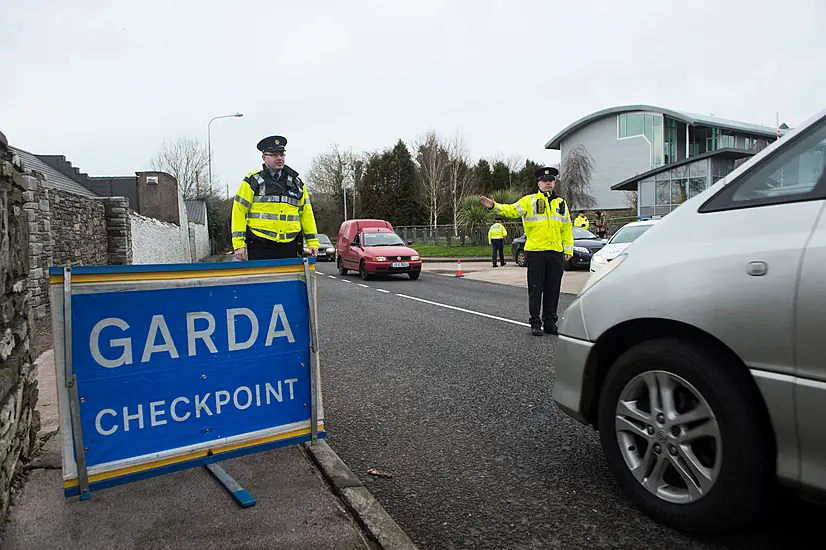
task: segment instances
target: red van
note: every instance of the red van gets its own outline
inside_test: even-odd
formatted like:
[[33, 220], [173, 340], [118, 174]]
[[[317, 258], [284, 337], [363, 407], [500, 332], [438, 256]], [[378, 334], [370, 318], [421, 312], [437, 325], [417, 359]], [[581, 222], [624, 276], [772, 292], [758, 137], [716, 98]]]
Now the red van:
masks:
[[364, 281], [372, 275], [406, 273], [414, 280], [419, 278], [422, 264], [421, 259], [417, 252], [411, 248], [397, 235], [389, 222], [375, 219], [356, 219], [343, 222], [338, 232], [337, 245], [337, 268], [343, 277], [350, 270], [357, 270]]

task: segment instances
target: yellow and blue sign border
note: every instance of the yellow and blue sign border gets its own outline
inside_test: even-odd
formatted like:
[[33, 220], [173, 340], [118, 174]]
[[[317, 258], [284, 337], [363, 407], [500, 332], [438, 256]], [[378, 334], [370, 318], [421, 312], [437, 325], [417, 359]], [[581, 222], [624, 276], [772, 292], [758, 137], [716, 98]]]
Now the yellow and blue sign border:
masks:
[[[54, 267], [49, 268], [53, 329], [55, 344], [55, 363], [62, 445], [64, 497], [80, 496], [83, 501], [94, 491], [200, 466], [205, 466], [229, 459], [325, 437], [318, 354], [318, 344], [314, 272], [315, 258], [200, 264], [162, 264], [142, 265]], [[136, 290], [147, 288], [206, 286], [212, 281], [216, 284], [250, 284], [265, 280], [269, 281], [299, 279], [306, 281], [311, 323], [311, 419], [302, 423], [231, 438], [191, 448], [173, 449], [149, 456], [116, 461], [86, 469], [85, 460], [76, 460], [77, 452], [83, 453], [83, 439], [78, 429], [80, 422], [74, 414], [72, 399], [77, 400], [77, 386], [72, 390], [71, 359], [67, 368], [67, 346], [71, 356], [71, 344], [66, 341], [67, 332], [71, 336], [70, 309], [72, 289], [84, 293], [111, 292], [113, 288]]]

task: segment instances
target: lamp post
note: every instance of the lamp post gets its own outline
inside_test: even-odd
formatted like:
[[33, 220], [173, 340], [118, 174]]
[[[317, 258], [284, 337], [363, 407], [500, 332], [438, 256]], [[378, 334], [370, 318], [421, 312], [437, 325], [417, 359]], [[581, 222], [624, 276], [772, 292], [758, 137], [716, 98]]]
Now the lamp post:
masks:
[[234, 113], [236, 114], [218, 116], [211, 119], [208, 124], [208, 159], [209, 181], [209, 186], [212, 190], [212, 179], [211, 156], [211, 123], [215, 120], [223, 118], [241, 117], [244, 115], [241, 113]]

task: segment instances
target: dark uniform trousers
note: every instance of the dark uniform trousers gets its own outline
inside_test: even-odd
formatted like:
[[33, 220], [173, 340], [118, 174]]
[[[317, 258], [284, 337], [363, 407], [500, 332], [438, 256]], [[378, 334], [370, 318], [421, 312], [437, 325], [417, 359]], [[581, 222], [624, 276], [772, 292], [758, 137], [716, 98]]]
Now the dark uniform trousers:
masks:
[[497, 252], [500, 259], [501, 264], [505, 266], [504, 249], [504, 239], [500, 238], [491, 239], [492, 247], [492, 262], [495, 267], [497, 264]]
[[530, 323], [532, 328], [541, 328], [557, 322], [558, 318], [557, 312], [561, 282], [563, 274], [563, 252], [549, 251], [526, 251], [528, 292], [529, 298]]
[[263, 238], [253, 234], [248, 228], [246, 233], [247, 255], [248, 260], [262, 260], [275, 259], [294, 258], [299, 257], [303, 246], [303, 242], [300, 236], [290, 242], [282, 243]]

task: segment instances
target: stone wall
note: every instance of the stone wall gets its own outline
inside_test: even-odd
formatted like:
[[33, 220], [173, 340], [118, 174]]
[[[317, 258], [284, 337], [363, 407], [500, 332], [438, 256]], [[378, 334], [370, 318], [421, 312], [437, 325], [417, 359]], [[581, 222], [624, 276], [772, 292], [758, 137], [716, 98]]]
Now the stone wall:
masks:
[[0, 132], [0, 522], [4, 520], [9, 506], [12, 481], [22, 461], [27, 460], [34, 448], [39, 425], [39, 415], [34, 411], [37, 399], [37, 372], [31, 357], [29, 337], [31, 330], [31, 310], [27, 295], [27, 280], [29, 268], [28, 245], [29, 241], [28, 220], [31, 213], [24, 209], [24, 195], [30, 182], [24, 178], [19, 159], [8, 150], [5, 137]]
[[133, 259], [131, 223], [129, 208], [129, 200], [124, 197], [101, 198], [105, 208], [105, 213], [107, 236], [107, 264], [112, 265], [125, 265], [132, 264]]

